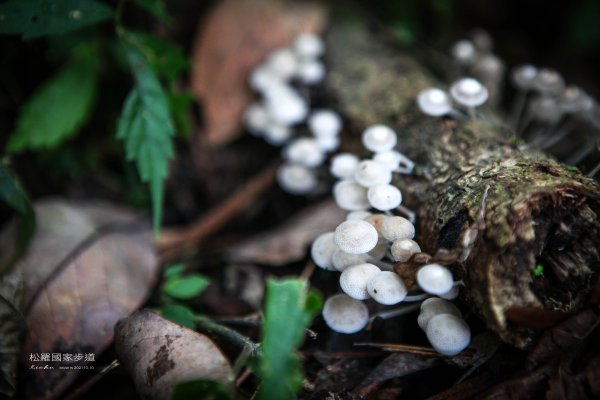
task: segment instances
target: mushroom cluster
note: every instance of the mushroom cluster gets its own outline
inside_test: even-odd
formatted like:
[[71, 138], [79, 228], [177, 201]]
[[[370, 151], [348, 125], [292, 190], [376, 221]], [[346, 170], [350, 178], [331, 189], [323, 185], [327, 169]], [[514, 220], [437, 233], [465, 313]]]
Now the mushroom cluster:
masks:
[[[261, 96], [261, 100], [247, 107], [244, 116], [244, 121], [249, 133], [261, 137], [271, 145], [284, 146], [283, 155], [285, 162], [280, 168], [277, 176], [279, 184], [286, 192], [299, 195], [310, 193], [317, 187], [318, 181], [316, 171], [324, 162], [328, 154], [335, 151], [339, 145], [339, 136], [342, 126], [342, 120], [336, 112], [326, 109], [310, 109], [310, 87], [322, 81], [326, 71], [323, 63], [319, 59], [324, 51], [324, 44], [321, 38], [313, 34], [304, 33], [297, 37], [291, 46], [278, 49], [269, 54], [266, 59], [253, 70], [249, 77], [249, 86]], [[294, 138], [300, 131], [309, 132], [306, 136]]]
[[421, 328], [426, 334], [429, 341], [435, 350], [441, 354], [449, 356], [453, 356], [461, 352], [469, 345], [471, 338], [471, 333], [468, 324], [462, 319], [462, 315], [459, 309], [453, 304], [443, 299], [436, 297], [432, 297], [422, 302], [418, 319], [418, 323]]
[[431, 116], [450, 116], [459, 119], [464, 119], [464, 115], [460, 110], [453, 107], [454, 103], [460, 108], [468, 110], [470, 116], [474, 116], [476, 107], [483, 105], [488, 99], [489, 95], [488, 89], [484, 85], [474, 78], [466, 77], [453, 82], [447, 94], [444, 90], [437, 88], [428, 88], [421, 91], [417, 97], [417, 104], [420, 110], [425, 114]]

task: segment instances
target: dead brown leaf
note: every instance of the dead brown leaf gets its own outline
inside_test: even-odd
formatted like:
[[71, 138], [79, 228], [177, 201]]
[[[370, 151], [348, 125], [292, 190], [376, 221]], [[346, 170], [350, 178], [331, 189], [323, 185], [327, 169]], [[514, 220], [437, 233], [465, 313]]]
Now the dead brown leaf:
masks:
[[119, 322], [115, 329], [115, 342], [118, 358], [133, 378], [138, 392], [143, 399], [163, 400], [170, 399], [176, 384], [181, 382], [199, 379], [219, 380], [223, 381], [227, 379], [231, 371], [230, 365], [219, 349], [208, 337], [169, 321], [155, 313], [145, 310], [140, 310], [130, 317]]
[[253, 98], [247, 86], [247, 76], [250, 70], [262, 60], [271, 50], [286, 45], [300, 32], [318, 32], [323, 29], [325, 22], [325, 12], [322, 6], [315, 3], [266, 0], [225, 0], [218, 3], [205, 21], [201, 22], [195, 43], [192, 57], [193, 67], [191, 82], [192, 89], [198, 100], [202, 103], [205, 128], [205, 141], [210, 146], [222, 145], [234, 139], [240, 132], [240, 121], [243, 111]]
[[[37, 223], [36, 231], [25, 255], [15, 267], [14, 273], [22, 275], [24, 280], [24, 308], [28, 330], [22, 352], [25, 365], [40, 367], [48, 365], [55, 369], [28, 369], [27, 398], [46, 399], [56, 398], [74, 381], [80, 370], [58, 369], [59, 366], [75, 365], [68, 362], [35, 362], [30, 360], [30, 355], [45, 353], [93, 354], [97, 356], [112, 342], [114, 324], [139, 307], [149, 294], [157, 276], [158, 266], [150, 231], [147, 226], [140, 226], [136, 214], [128, 210], [103, 203], [71, 203], [59, 200], [47, 200], [35, 204]], [[78, 365], [95, 365], [90, 362]]]
[[233, 261], [248, 262], [276, 266], [284, 265], [302, 259], [306, 254], [306, 248], [317, 236], [325, 232], [334, 230], [337, 225], [345, 219], [345, 212], [338, 207], [333, 200], [328, 200], [309, 207], [292, 217], [283, 225], [269, 232], [258, 235], [236, 246], [232, 246], [228, 254], [229, 259]]

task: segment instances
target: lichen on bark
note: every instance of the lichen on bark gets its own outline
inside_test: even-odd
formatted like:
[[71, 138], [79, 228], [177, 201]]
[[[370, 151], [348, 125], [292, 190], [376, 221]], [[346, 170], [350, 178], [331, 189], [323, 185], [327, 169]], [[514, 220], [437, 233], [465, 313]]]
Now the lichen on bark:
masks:
[[[338, 21], [327, 35], [327, 61], [329, 72], [326, 81], [327, 90], [349, 121], [351, 131], [357, 135], [368, 125], [382, 123], [392, 126], [399, 133], [400, 149], [417, 163], [414, 175], [397, 178], [394, 184], [402, 189], [406, 205], [418, 212], [418, 240], [424, 250], [432, 254], [442, 249], [455, 250], [460, 248], [465, 233], [477, 220], [485, 193], [483, 228], [478, 233], [467, 261], [451, 265], [456, 277], [465, 281], [462, 297], [472, 308], [504, 340], [518, 347], [527, 347], [539, 332], [535, 329], [545, 327], [567, 315], [583, 308], [600, 267], [600, 192], [597, 183], [581, 174], [576, 168], [563, 165], [551, 157], [522, 143], [497, 113], [484, 107], [474, 118], [462, 121], [424, 116], [416, 107], [415, 99], [421, 89], [441, 85], [407, 52], [371, 33], [355, 22], [347, 24]], [[532, 272], [539, 263], [544, 267], [542, 277]]]

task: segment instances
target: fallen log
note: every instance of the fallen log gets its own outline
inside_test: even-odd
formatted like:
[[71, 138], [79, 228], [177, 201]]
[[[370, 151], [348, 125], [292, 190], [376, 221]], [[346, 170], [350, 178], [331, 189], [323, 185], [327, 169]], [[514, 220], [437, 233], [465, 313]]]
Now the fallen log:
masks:
[[[403, 191], [404, 204], [417, 212], [418, 241], [425, 252], [432, 254], [461, 249], [465, 240], [470, 241], [471, 250], [466, 261], [450, 265], [456, 277], [466, 283], [461, 296], [501, 339], [520, 348], [530, 345], [541, 328], [547, 327], [584, 307], [600, 269], [600, 192], [596, 181], [583, 175], [575, 168], [561, 164], [552, 157], [525, 145], [494, 110], [485, 108], [468, 120], [428, 117], [417, 109], [415, 99], [419, 90], [439, 85], [423, 66], [401, 49], [353, 21], [350, 25], [339, 22], [333, 25], [327, 37], [327, 62], [329, 71], [325, 88], [347, 118], [351, 132], [358, 134], [369, 125], [383, 122], [398, 131], [402, 151], [416, 162], [415, 174], [397, 179], [394, 183]], [[535, 266], [542, 264], [543, 276], [533, 274]]]

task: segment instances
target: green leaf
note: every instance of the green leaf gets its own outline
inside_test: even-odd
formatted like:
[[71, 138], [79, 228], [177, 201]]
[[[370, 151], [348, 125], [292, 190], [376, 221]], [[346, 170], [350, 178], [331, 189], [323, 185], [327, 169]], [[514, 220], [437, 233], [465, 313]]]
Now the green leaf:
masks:
[[162, 0], [133, 0], [136, 4], [157, 18], [164, 21], [168, 19], [168, 15], [166, 9]]
[[199, 274], [192, 274], [185, 276], [176, 276], [168, 279], [163, 286], [163, 291], [168, 295], [174, 298], [181, 299], [190, 299], [199, 295], [209, 284], [209, 280], [205, 277]]
[[231, 388], [220, 382], [213, 381], [202, 379], [179, 383], [176, 385], [172, 399], [173, 400], [189, 400], [193, 399], [214, 400], [233, 400], [234, 398]]
[[322, 301], [316, 293], [307, 294], [307, 286], [305, 281], [294, 279], [287, 279], [279, 281], [271, 280], [267, 281], [267, 291], [265, 303], [265, 318], [262, 334], [262, 353], [259, 363], [259, 373], [262, 379], [258, 396], [258, 400], [277, 399], [293, 399], [302, 384], [302, 376], [301, 365], [295, 352], [302, 342], [306, 329], [310, 324], [313, 318], [320, 310]]
[[169, 278], [181, 276], [185, 269], [184, 265], [180, 263], [179, 263], [167, 267], [164, 272], [163, 275], [167, 280]]
[[174, 132], [173, 123], [171, 119], [167, 98], [159, 81], [143, 54], [133, 46], [124, 43], [127, 53], [129, 63], [135, 76], [136, 84], [126, 99], [117, 127], [117, 137], [124, 140], [127, 159], [136, 161], [138, 171], [143, 181], [149, 183], [152, 202], [154, 227], [155, 234], [159, 231], [162, 217], [163, 195], [163, 182], [168, 173], [168, 162], [173, 154], [172, 136]]
[[191, 329], [194, 329], [196, 325], [195, 320], [195, 315], [192, 310], [182, 305], [176, 304], [166, 305], [166, 306], [162, 308], [160, 314], [167, 319], [174, 322]]
[[35, 214], [30, 201], [17, 178], [10, 170], [0, 163], [0, 199], [6, 204], [18, 213], [20, 217], [17, 223], [17, 234], [15, 238], [14, 251], [4, 265], [0, 265], [0, 274], [11, 268], [24, 252], [35, 230]]
[[14, 153], [21, 152], [26, 149], [37, 150], [55, 147], [76, 133], [86, 120], [91, 110], [96, 94], [100, 66], [98, 57], [91, 54], [89, 49], [76, 54], [61, 71], [46, 82], [30, 97], [24, 106], [18, 118], [15, 130], [8, 141], [8, 151]]
[[62, 34], [74, 31], [90, 25], [96, 24], [111, 18], [113, 14], [111, 7], [99, 1], [93, 0], [10, 0], [0, 5], [0, 33], [9, 34], [21, 34], [24, 39], [28, 39], [48, 35]]

